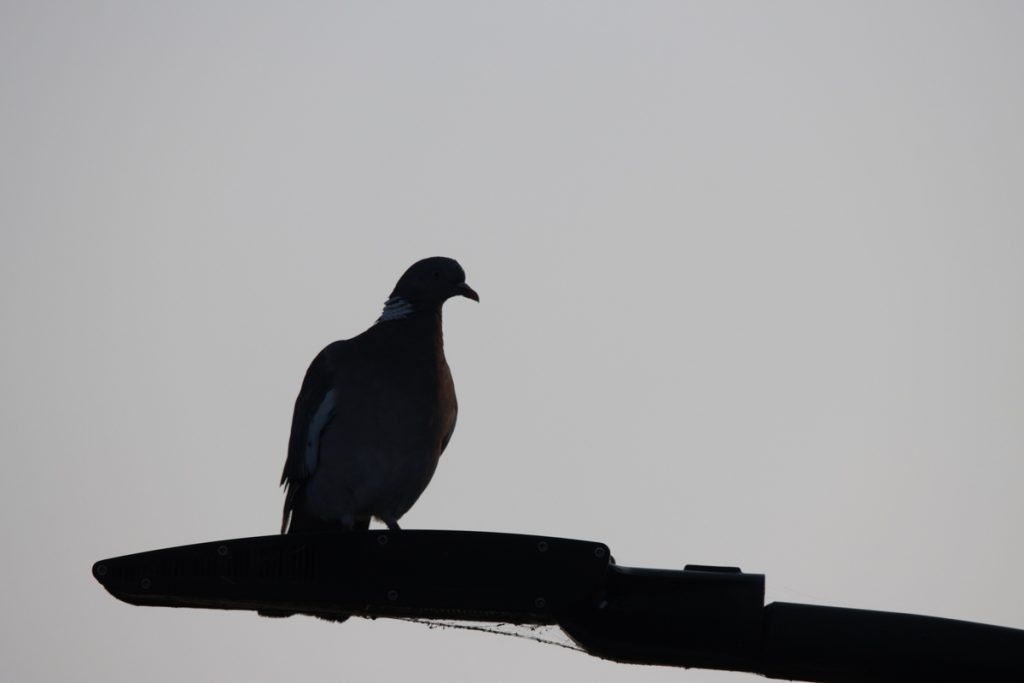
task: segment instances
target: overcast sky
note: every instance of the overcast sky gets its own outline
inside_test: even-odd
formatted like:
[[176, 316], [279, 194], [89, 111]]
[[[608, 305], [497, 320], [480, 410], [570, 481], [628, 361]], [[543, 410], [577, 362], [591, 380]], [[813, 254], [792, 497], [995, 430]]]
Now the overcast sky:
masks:
[[405, 527], [538, 533], [606, 542], [622, 565], [677, 568], [687, 563], [730, 564], [767, 575], [768, 599], [915, 612], [1024, 628], [1024, 353], [1024, 5], [1016, 2], [162, 2], [7, 2], [0, 3], [0, 437], [4, 460], [0, 679], [15, 681], [375, 681], [426, 680], [753, 681], [752, 675], [618, 665], [523, 640], [382, 621], [335, 625], [308, 618], [268, 620], [253, 614], [129, 607], [107, 595], [89, 574], [94, 560], [153, 548], [276, 532], [283, 496], [277, 487], [296, 393], [309, 361], [323, 345], [369, 327], [401, 272], [421, 256], [457, 257], [483, 301], [452, 300], [444, 310], [447, 351], [460, 399], [459, 426], [430, 487], [403, 521]]

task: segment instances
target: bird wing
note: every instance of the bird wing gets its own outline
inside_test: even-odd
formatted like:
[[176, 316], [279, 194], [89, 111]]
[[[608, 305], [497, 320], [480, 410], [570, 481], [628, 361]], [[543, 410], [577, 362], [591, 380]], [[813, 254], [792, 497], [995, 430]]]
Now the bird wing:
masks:
[[295, 403], [287, 457], [280, 482], [285, 488], [286, 496], [282, 519], [282, 533], [286, 530], [298, 493], [317, 469], [320, 438], [324, 430], [337, 414], [336, 358], [344, 342], [340, 341], [327, 346], [314, 358], [307, 371]]

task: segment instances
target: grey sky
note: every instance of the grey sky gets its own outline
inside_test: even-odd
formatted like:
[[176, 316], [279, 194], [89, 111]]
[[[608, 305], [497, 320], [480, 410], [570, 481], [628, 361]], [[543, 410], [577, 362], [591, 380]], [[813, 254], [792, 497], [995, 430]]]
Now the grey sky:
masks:
[[131, 608], [106, 595], [88, 573], [95, 559], [170, 545], [275, 532], [283, 499], [277, 487], [295, 394], [309, 360], [328, 341], [353, 335], [372, 323], [397, 277], [414, 259], [439, 253], [460, 259], [483, 302], [452, 301], [445, 309], [447, 350], [462, 404], [458, 429], [433, 482], [403, 525], [551, 534], [607, 542], [623, 565], [677, 567], [687, 563], [732, 564], [767, 574], [769, 598], [925, 613], [1023, 627], [1024, 413], [1024, 5], [1012, 2], [518, 2], [510, 3], [3, 3], [0, 7], [0, 340], [0, 439], [6, 459], [0, 526], [5, 541], [2, 679], [24, 681], [400, 680], [404, 675], [450, 680], [747, 681], [750, 675], [619, 666], [527, 641], [381, 621], [332, 625], [310, 619], [266, 620], [251, 614]]

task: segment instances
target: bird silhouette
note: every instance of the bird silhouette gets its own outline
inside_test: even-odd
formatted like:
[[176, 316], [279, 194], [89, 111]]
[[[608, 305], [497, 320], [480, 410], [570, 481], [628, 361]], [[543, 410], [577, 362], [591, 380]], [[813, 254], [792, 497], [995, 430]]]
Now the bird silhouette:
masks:
[[358, 336], [329, 344], [311, 362], [296, 400], [287, 457], [280, 483], [286, 488], [281, 533], [366, 529], [372, 517], [383, 521], [391, 531], [399, 529], [398, 520], [413, 506], [430, 481], [453, 432], [458, 410], [453, 381], [443, 350], [441, 306], [450, 298], [461, 295], [479, 302], [478, 294], [466, 284], [464, 269], [453, 259], [433, 256], [413, 263], [398, 281], [376, 323]]

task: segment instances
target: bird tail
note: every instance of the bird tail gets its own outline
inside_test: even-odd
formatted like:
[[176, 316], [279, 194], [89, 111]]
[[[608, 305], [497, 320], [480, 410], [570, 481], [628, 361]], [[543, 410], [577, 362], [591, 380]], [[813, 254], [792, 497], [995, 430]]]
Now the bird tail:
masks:
[[308, 513], [302, 499], [301, 488], [287, 489], [282, 519], [281, 534], [357, 531], [365, 531], [369, 529], [370, 517], [356, 518], [352, 527], [347, 527], [341, 520], [328, 520], [320, 518]]
[[286, 496], [283, 508], [281, 527], [281, 534], [287, 534], [294, 516], [295, 508], [295, 498], [299, 487], [292, 486], [290, 482], [285, 482], [285, 494]]
[[[330, 520], [325, 520], [315, 517], [307, 512], [300, 493], [301, 487], [289, 486], [290, 482], [286, 482], [286, 497], [282, 515], [281, 534], [287, 534], [334, 531], [334, 532], [349, 531], [340, 521]], [[322, 619], [342, 623], [349, 619], [347, 615], [313, 614]], [[284, 617], [291, 616], [294, 612], [279, 612], [263, 610], [258, 610], [259, 615], [266, 617]], [[370, 518], [357, 518], [351, 530], [368, 530]]]

